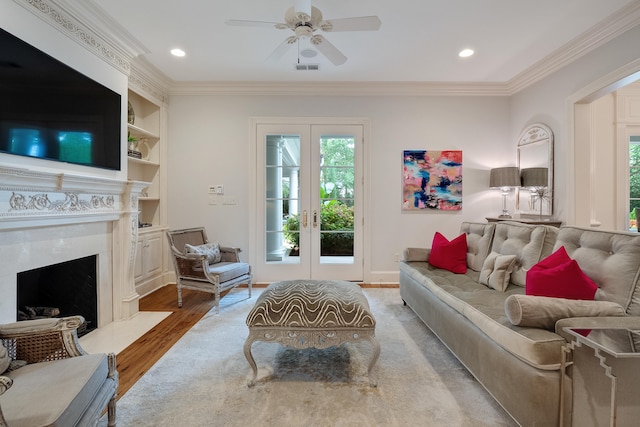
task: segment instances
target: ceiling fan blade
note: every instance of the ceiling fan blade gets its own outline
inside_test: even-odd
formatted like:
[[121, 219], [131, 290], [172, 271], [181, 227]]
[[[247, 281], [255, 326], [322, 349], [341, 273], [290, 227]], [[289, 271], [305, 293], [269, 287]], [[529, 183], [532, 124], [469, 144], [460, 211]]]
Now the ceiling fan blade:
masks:
[[380, 19], [376, 16], [366, 16], [362, 17], [358, 17], [325, 20], [321, 23], [320, 28], [324, 31], [330, 32], [353, 31], [375, 31], [379, 29], [381, 25]]
[[315, 45], [320, 52], [335, 65], [341, 65], [345, 63], [347, 59], [347, 57], [341, 53], [338, 49], [321, 35], [314, 35], [310, 40], [313, 45]]
[[226, 25], [235, 26], [261, 27], [276, 27], [281, 23], [271, 22], [260, 21], [242, 20], [228, 20], [224, 22]]
[[281, 59], [284, 54], [288, 51], [290, 46], [297, 41], [297, 37], [292, 36], [284, 39], [282, 43], [268, 56], [265, 62], [270, 63], [274, 63], [280, 59]]

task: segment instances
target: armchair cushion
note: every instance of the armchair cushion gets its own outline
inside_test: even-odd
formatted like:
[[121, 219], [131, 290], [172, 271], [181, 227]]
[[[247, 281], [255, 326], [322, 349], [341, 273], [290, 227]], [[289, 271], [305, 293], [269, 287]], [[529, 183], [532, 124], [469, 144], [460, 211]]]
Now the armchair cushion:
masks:
[[[54, 426], [64, 426], [75, 425], [90, 408], [92, 402], [103, 386], [108, 373], [107, 354], [91, 354], [66, 359], [30, 364], [6, 374], [13, 380], [13, 386], [2, 395], [2, 411], [8, 423], [14, 427], [39, 425]], [[111, 392], [115, 392], [116, 384], [114, 380]]]
[[214, 264], [220, 262], [222, 258], [221, 256], [220, 247], [218, 242], [213, 242], [195, 246], [190, 244], [185, 244], [185, 254], [190, 254], [191, 253], [201, 255], [205, 255], [209, 264]]
[[248, 263], [240, 262], [221, 262], [209, 266], [208, 270], [209, 274], [214, 274], [219, 276], [219, 282], [222, 283], [232, 280], [250, 273], [250, 267]]

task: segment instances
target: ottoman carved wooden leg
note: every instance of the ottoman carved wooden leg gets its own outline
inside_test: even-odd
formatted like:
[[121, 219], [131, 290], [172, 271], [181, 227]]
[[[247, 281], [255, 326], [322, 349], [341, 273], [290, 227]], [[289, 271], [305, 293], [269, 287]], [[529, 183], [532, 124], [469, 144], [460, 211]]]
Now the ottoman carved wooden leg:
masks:
[[254, 386], [257, 376], [257, 367], [251, 351], [253, 341], [276, 342], [286, 347], [297, 349], [313, 348], [322, 349], [340, 345], [346, 342], [368, 341], [372, 347], [372, 355], [367, 372], [371, 386], [377, 386], [376, 381], [372, 379], [371, 371], [380, 354], [380, 346], [375, 337], [375, 320], [370, 311], [368, 303], [359, 286], [350, 282], [336, 281], [281, 281], [272, 284], [266, 288], [247, 317], [246, 323], [249, 328], [249, 335], [244, 344], [244, 354], [253, 371], [253, 375], [248, 384]]

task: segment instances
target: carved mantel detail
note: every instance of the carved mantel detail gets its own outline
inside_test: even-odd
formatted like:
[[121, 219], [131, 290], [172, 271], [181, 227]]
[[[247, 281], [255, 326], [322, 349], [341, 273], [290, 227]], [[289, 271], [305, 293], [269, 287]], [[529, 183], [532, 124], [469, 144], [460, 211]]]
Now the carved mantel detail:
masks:
[[114, 221], [124, 214], [134, 214], [137, 219], [138, 194], [148, 183], [89, 176], [44, 172], [0, 166], [0, 229], [21, 228], [28, 226], [30, 220], [35, 225], [53, 225], [70, 222]]

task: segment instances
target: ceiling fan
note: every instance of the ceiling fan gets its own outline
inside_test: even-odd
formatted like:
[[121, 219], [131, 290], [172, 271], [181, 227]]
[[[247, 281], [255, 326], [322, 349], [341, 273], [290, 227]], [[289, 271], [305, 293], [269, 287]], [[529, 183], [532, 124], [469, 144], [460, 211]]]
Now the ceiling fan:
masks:
[[308, 38], [311, 44], [335, 65], [343, 65], [347, 59], [345, 55], [318, 32], [369, 31], [374, 31], [379, 29], [381, 22], [377, 16], [369, 16], [324, 20], [322, 12], [311, 4], [311, 0], [294, 0], [294, 6], [286, 10], [283, 23], [243, 20], [227, 20], [225, 24], [235, 26], [257, 26], [274, 27], [278, 29], [290, 29], [295, 34], [288, 37], [272, 52], [266, 61], [275, 61], [281, 58], [291, 45], [304, 38]]

